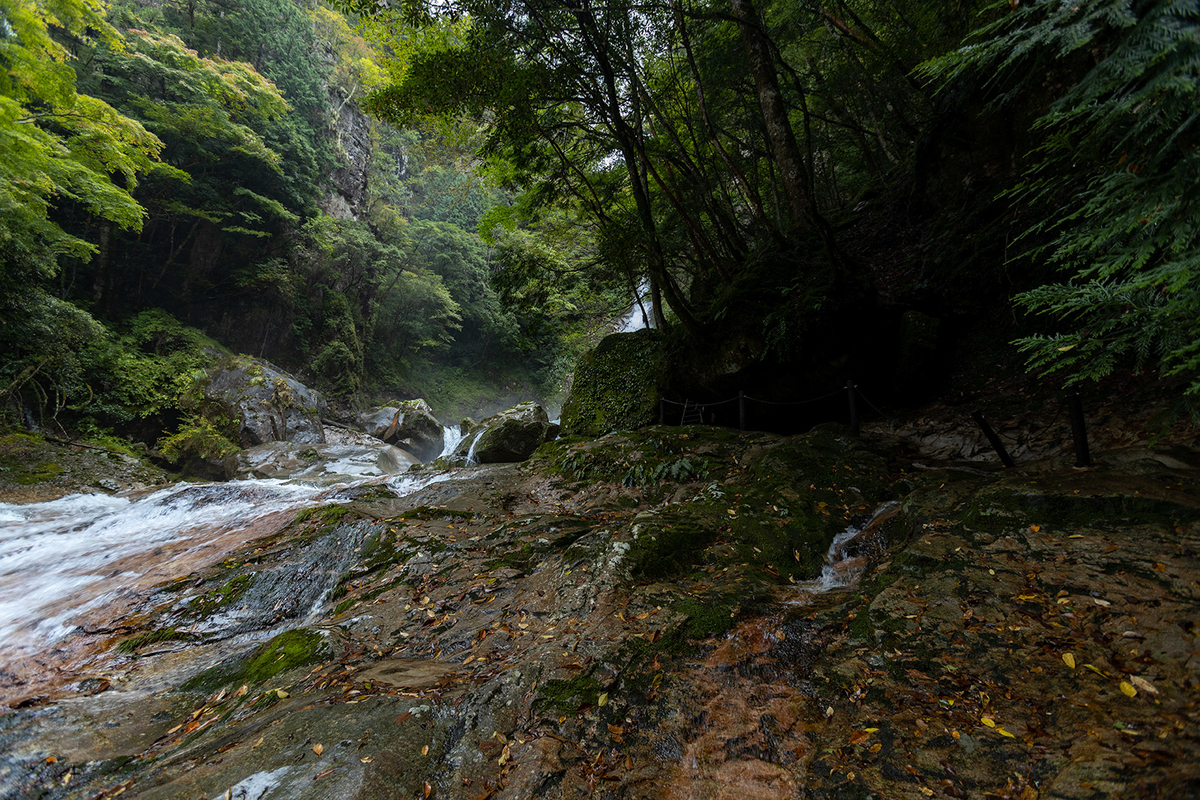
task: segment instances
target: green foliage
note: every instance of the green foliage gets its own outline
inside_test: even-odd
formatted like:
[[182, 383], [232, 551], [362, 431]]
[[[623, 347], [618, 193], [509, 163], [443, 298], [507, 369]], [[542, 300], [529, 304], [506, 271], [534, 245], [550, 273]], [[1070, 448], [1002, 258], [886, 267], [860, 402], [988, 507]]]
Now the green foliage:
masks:
[[1116, 0], [1074, 5], [1045, 1], [1024, 5], [981, 31], [979, 42], [927, 67], [927, 73], [956, 84], [993, 86], [997, 106], [1016, 100], [1038, 70], [1030, 68], [1051, 59], [1078, 58], [1079, 76], [1036, 123], [1041, 140], [1025, 180], [1012, 195], [1043, 210], [1041, 220], [1025, 233], [1035, 257], [1044, 258], [1070, 276], [1065, 282], [1039, 287], [1016, 298], [1020, 306], [1060, 321], [1060, 332], [1026, 337], [1017, 343], [1035, 370], [1064, 373], [1068, 382], [1106, 376], [1120, 363], [1156, 368], [1163, 374], [1185, 376], [1192, 396], [1200, 393], [1200, 208], [1195, 191], [1200, 182], [1200, 146], [1196, 99], [1200, 86], [1200, 13], [1194, 3], [1175, 0]]
[[59, 257], [91, 258], [97, 247], [80, 236], [67, 233], [50, 214], [56, 202], [77, 202], [88, 214], [131, 230], [141, 229], [143, 210], [129, 193], [136, 186], [138, 174], [150, 170], [163, 145], [148, 129], [98, 98], [77, 92], [68, 49], [51, 35], [51, 26], [84, 41], [117, 41], [117, 33], [104, 18], [104, 6], [96, 0], [40, 0], [36, 2], [0, 1], [0, 168], [0, 289], [8, 293], [20, 282], [55, 274]]
[[157, 446], [166, 458], [177, 463], [193, 458], [198, 458], [208, 461], [219, 461], [241, 449], [234, 441], [230, 431], [202, 414], [190, 414], [183, 419], [177, 432], [160, 439]]

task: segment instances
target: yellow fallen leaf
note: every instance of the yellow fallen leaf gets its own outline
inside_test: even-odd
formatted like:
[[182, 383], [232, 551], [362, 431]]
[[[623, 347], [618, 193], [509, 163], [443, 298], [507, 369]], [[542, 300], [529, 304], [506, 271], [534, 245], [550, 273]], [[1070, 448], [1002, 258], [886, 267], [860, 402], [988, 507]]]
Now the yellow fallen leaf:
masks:
[[429, 746], [428, 745], [424, 745], [421, 751], [423, 756], [424, 755], [428, 755], [429, 750]]
[[1011, 738], [1015, 738], [1015, 735], [1009, 732], [1002, 727], [995, 728], [996, 732], [1006, 737]]
[[599, 694], [597, 701], [597, 705], [601, 707], [605, 706], [608, 702], [609, 696], [607, 692]]
[[44, 759], [46, 764], [53, 764], [57, 763], [57, 758], [54, 756], [49, 756]]
[[1109, 677], [1109, 675], [1097, 667], [1089, 663], [1085, 663], [1083, 667], [1105, 678]]
[[262, 744], [263, 742], [263, 737], [260, 736], [256, 742], [252, 745], [252, 749], [256, 748]]
[[986, 726], [991, 728], [995, 728], [996, 726], [994, 719], [989, 717], [982, 717], [980, 721]]
[[503, 766], [511, 757], [511, 752], [510, 745], [505, 745], [502, 750], [501, 754], [498, 759], [498, 765]]
[[323, 745], [319, 743], [311, 748], [314, 753], [319, 756], [323, 753]]
[[879, 729], [874, 727], [870, 727], [863, 729], [868, 733], [873, 733], [878, 732]]
[[1075, 659], [1072, 653], [1069, 652], [1062, 655], [1062, 660], [1069, 668], [1074, 669], [1076, 665]]
[[288, 692], [282, 689], [275, 689], [276, 693], [279, 699], [285, 699], [290, 696]]
[[882, 743], [875, 743], [868, 749], [872, 753], [876, 753], [880, 751], [882, 747]]
[[1121, 681], [1119, 685], [1120, 690], [1127, 696], [1131, 698], [1135, 697], [1137, 693], [1137, 689], [1130, 683], [1126, 681]]
[[1035, 533], [1040, 531], [1041, 527], [1035, 524], [1030, 526], [1030, 531]]
[[373, 756], [370, 756], [366, 757], [360, 758], [360, 762], [363, 763], [371, 763], [373, 760]]

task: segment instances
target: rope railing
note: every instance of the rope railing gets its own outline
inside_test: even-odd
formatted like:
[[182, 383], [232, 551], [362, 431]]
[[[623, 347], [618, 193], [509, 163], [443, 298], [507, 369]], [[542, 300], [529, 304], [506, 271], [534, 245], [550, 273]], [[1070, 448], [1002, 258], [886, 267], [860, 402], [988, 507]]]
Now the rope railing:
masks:
[[[683, 417], [687, 417], [690, 413], [738, 402], [739, 429], [746, 430], [746, 403], [751, 402], [771, 406], [799, 406], [830, 399], [845, 392], [848, 400], [851, 434], [858, 437], [860, 430], [858, 400], [862, 399], [877, 415], [886, 420], [890, 417], [858, 389], [854, 381], [848, 381], [844, 387], [816, 397], [793, 401], [772, 401], [751, 397], [740, 391], [736, 397], [704, 403], [695, 403], [688, 400], [682, 402], [660, 397], [659, 424], [666, 424], [666, 406], [670, 404], [684, 408]], [[1070, 418], [1077, 468], [1088, 468], [1092, 464], [1081, 400], [1077, 387], [1066, 394], [1066, 409]], [[1013, 468], [1015, 463], [1002, 442], [1001, 438], [980, 411], [973, 411], [970, 416], [1006, 467]], [[1051, 424], [1058, 420], [1060, 412]]]

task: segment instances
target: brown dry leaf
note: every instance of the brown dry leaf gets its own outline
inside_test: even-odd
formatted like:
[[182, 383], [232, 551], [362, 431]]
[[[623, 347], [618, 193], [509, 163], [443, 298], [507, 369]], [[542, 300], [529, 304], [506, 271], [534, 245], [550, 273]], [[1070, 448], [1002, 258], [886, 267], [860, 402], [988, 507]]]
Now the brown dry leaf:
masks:
[[248, 684], [244, 684], [234, 693], [233, 698], [237, 698], [245, 695], [248, 691]]
[[319, 743], [311, 748], [314, 753], [319, 756], [323, 753], [323, 745]]
[[334, 772], [335, 768], [333, 766], [322, 771], [314, 776], [313, 780], [318, 780], [325, 777]]
[[423, 790], [424, 798], [429, 798], [432, 791], [432, 785], [427, 781], [423, 781]]
[[1035, 524], [1036, 525], [1030, 525], [1030, 531], [1036, 533], [1040, 531], [1041, 530], [1040, 526]]
[[625, 730], [624, 727], [616, 725], [610, 723], [606, 726], [611, 734], [620, 736], [625, 734]]
[[412, 711], [405, 711], [398, 715], [394, 720], [394, 724], [398, 724], [403, 722], [412, 716]]
[[57, 763], [57, 758], [54, 756], [49, 756], [43, 760], [47, 764], [53, 764]]
[[363, 763], [371, 763], [373, 760], [373, 756], [367, 756], [369, 757], [364, 757], [360, 758], [360, 762]]
[[882, 743], [875, 743], [869, 748], [869, 752], [876, 753], [880, 751], [882, 747]]
[[849, 739], [850, 744], [858, 744], [867, 740], [870, 736], [864, 731], [854, 731]]
[[498, 765], [503, 766], [511, 757], [511, 746], [506, 744], [503, 748], [498, 760]]
[[255, 748], [259, 747], [263, 742], [263, 737], [260, 736], [256, 742], [252, 745], [252, 749]]
[[1136, 688], [1149, 694], [1154, 695], [1158, 695], [1158, 689], [1149, 681], [1139, 676], [1132, 676], [1129, 680]]
[[632, 770], [634, 767], [634, 762], [632, 756], [627, 754], [625, 761], [625, 768], [628, 770]]

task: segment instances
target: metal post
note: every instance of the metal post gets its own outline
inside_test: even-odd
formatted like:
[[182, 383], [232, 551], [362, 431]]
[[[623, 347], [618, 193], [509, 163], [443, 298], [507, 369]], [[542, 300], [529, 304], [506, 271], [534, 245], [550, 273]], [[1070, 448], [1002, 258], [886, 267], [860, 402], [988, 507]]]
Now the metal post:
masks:
[[849, 405], [851, 434], [857, 437], [860, 433], [860, 424], [857, 401], [857, 394], [855, 385], [852, 380], [848, 380], [846, 384]]
[[746, 418], [745, 395], [744, 391], [739, 390], [738, 398], [739, 416], [739, 430], [746, 431]]
[[981, 429], [994, 450], [996, 451], [1005, 467], [1011, 468], [1015, 467], [1015, 463], [1004, 447], [1003, 444], [991, 426], [984, 417], [981, 412], [975, 411], [971, 413], [971, 417]]
[[1091, 467], [1091, 460], [1080, 394], [1077, 388], [1069, 392], [1067, 396], [1068, 407], [1071, 419], [1073, 437], [1076, 456], [1075, 467]]

